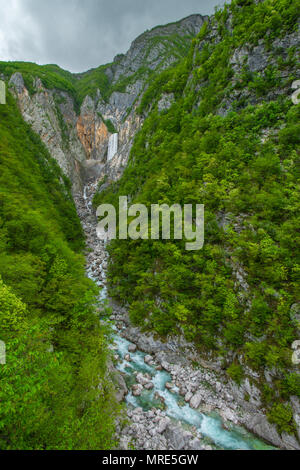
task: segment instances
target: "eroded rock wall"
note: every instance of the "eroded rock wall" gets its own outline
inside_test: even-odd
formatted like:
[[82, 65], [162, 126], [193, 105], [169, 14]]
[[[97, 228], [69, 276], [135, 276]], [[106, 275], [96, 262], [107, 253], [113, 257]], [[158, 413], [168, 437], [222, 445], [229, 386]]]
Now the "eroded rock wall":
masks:
[[10, 77], [9, 86], [11, 91], [17, 99], [20, 109], [24, 119], [40, 137], [48, 149], [52, 157], [56, 160], [63, 171], [71, 180], [75, 191], [80, 190], [82, 183], [81, 170], [83, 162], [86, 160], [86, 155], [77, 133], [76, 128], [77, 117], [74, 108], [74, 104], [72, 98], [65, 92], [57, 90], [48, 90], [44, 87], [39, 79], [36, 79], [34, 87], [36, 92], [31, 96], [25, 85], [21, 73], [15, 73]]

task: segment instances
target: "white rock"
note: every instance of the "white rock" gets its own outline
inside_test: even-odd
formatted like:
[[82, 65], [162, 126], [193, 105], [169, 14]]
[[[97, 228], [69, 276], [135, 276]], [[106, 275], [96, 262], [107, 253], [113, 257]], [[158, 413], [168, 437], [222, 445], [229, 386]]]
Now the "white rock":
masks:
[[168, 426], [171, 422], [171, 421], [168, 417], [161, 419], [157, 428], [157, 432], [160, 434], [164, 433], [166, 430]]
[[138, 373], [136, 377], [138, 383], [144, 386], [148, 384], [149, 384], [150, 380], [149, 378], [145, 376], [141, 373]]
[[135, 384], [137, 385], [133, 385], [132, 389], [133, 393], [133, 396], [138, 397], [136, 396], [140, 396], [143, 390], [143, 386], [140, 384]]
[[148, 355], [146, 355], [144, 359], [144, 361], [147, 365], [148, 364], [152, 362], [153, 362], [153, 360], [152, 356]]
[[165, 385], [166, 389], [171, 390], [172, 390], [173, 386], [173, 384], [169, 382], [168, 381]]
[[185, 402], [188, 403], [189, 403], [193, 396], [193, 393], [191, 392], [187, 392], [187, 394], [185, 396]]
[[152, 390], [154, 388], [154, 384], [152, 382], [150, 382], [148, 383], [143, 387], [147, 390]]
[[200, 405], [202, 401], [202, 394], [199, 392], [198, 392], [191, 398], [190, 403], [191, 408], [195, 409], [199, 408]]
[[162, 368], [166, 370], [168, 372], [172, 371], [171, 370], [171, 365], [165, 361], [164, 360], [161, 364]]

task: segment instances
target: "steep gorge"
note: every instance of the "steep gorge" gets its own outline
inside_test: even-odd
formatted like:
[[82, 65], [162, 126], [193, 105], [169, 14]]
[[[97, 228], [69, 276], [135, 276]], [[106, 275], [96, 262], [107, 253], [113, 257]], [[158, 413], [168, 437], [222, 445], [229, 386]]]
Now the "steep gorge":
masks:
[[[71, 178], [73, 193], [76, 198], [90, 180], [94, 181], [94, 191], [101, 182], [95, 203], [115, 201], [116, 195], [127, 194], [133, 199], [169, 196], [169, 188], [178, 186], [188, 198], [202, 197], [213, 202], [209, 210], [209, 236], [213, 241], [209, 261], [182, 259], [182, 269], [187, 268], [180, 280], [164, 272], [169, 286], [176, 286], [176, 298], [185, 301], [190, 295], [183, 281], [190, 270], [198, 273], [191, 289], [201, 290], [206, 306], [195, 300], [183, 308], [172, 304], [172, 292], [164, 298], [165, 286], [156, 286], [156, 267], [179, 256], [177, 249], [167, 254], [163, 251], [153, 254], [152, 265], [139, 267], [138, 255], [149, 262], [149, 252], [144, 254], [137, 244], [111, 254], [112, 265], [110, 275], [111, 293], [130, 309], [130, 317], [137, 327], [155, 331], [166, 337], [162, 343], [127, 324], [127, 339], [132, 340], [139, 334], [138, 348], [155, 355], [161, 349], [184, 351], [190, 362], [175, 372], [165, 358], [165, 364], [174, 374], [174, 379], [186, 382], [181, 394], [190, 402], [205, 380], [205, 368], [212, 370], [208, 383], [221, 401], [221, 386], [226, 385], [222, 403], [230, 420], [242, 424], [275, 445], [284, 448], [299, 448], [300, 403], [298, 382], [299, 368], [290, 364], [285, 370], [296, 381], [283, 392], [278, 384], [287, 380], [283, 371], [263, 362], [259, 347], [265, 343], [276, 359], [277, 350], [272, 348], [282, 342], [286, 357], [293, 341], [299, 338], [299, 329], [295, 321], [299, 316], [299, 304], [293, 287], [287, 286], [288, 294], [282, 296], [281, 318], [285, 319], [283, 325], [279, 326], [279, 315], [272, 320], [272, 326], [287, 332], [287, 338], [273, 341], [273, 331], [267, 338], [261, 334], [265, 319], [270, 317], [269, 309], [278, 309], [280, 289], [268, 282], [260, 288], [261, 279], [249, 279], [252, 266], [244, 266], [243, 250], [246, 244], [239, 246], [239, 236], [247, 230], [261, 232], [243, 206], [236, 211], [235, 200], [244, 197], [235, 179], [236, 172], [241, 171], [240, 161], [251, 160], [252, 153], [264, 152], [260, 144], [272, 145], [282, 141], [290, 155], [280, 154], [280, 165], [258, 161], [255, 167], [260, 189], [264, 178], [272, 172], [289, 172], [290, 187], [294, 186], [294, 160], [297, 154], [297, 137], [292, 132], [296, 112], [291, 105], [292, 83], [300, 77], [297, 61], [299, 57], [299, 18], [293, 11], [285, 16], [292, 3], [287, 1], [241, 2], [235, 1], [232, 8], [226, 8], [211, 18], [194, 15], [177, 23], [156, 28], [136, 39], [126, 55], [117, 56], [112, 64], [72, 77], [72, 86], [78, 95], [71, 93], [66, 89], [46, 86], [39, 73], [30, 75], [32, 83], [29, 87], [27, 73], [17, 69], [7, 76], [7, 66], [0, 66], [0, 76], [9, 82], [9, 88], [17, 99], [24, 119], [41, 138], [66, 175]], [[245, 330], [242, 342], [254, 345], [249, 354], [260, 365], [256, 368], [246, 360], [241, 346], [239, 317], [249, 317], [255, 295], [259, 299], [254, 306], [263, 312], [257, 324]], [[184, 370], [196, 361], [201, 367], [194, 384], [190, 384]], [[111, 136], [118, 133], [118, 153], [108, 161], [108, 147]], [[273, 403], [282, 405], [271, 425], [265, 417]], [[268, 247], [275, 229], [272, 225], [260, 249], [269, 256]], [[226, 283], [210, 273], [212, 265], [227, 275]], [[233, 402], [246, 412], [246, 418], [237, 422]], [[214, 157], [219, 142], [223, 142], [224, 150], [218, 163]], [[208, 342], [204, 351], [189, 343], [198, 340]], [[232, 170], [225, 163], [235, 151], [237, 157]], [[209, 308], [215, 309], [217, 320], [210, 325]], [[206, 280], [201, 279], [197, 263], [208, 272]], [[235, 142], [227, 129], [246, 138]], [[202, 161], [189, 157], [198, 151], [206, 165], [203, 171]], [[228, 172], [231, 180], [224, 190], [221, 185]], [[177, 313], [169, 326], [168, 308]], [[235, 293], [223, 300], [224, 289]], [[189, 179], [194, 182], [191, 189], [184, 186]], [[198, 318], [198, 311], [203, 312], [203, 324]], [[216, 304], [209, 304], [214, 295], [218, 298]], [[245, 144], [249, 135], [256, 141]], [[167, 148], [174, 149], [174, 156], [167, 153]], [[217, 337], [217, 349], [210, 337]], [[203, 391], [201, 401], [209, 400]], [[226, 230], [233, 237], [227, 242]], [[210, 298], [203, 293], [206, 287], [210, 293]], [[160, 308], [162, 296], [166, 310]], [[238, 126], [245, 121], [246, 131]], [[285, 285], [284, 278], [275, 285]], [[208, 278], [214, 287], [207, 288]], [[199, 116], [199, 121], [193, 121], [193, 116]], [[186, 135], [182, 129], [192, 129]], [[160, 172], [163, 161], [167, 164]], [[130, 257], [131, 265], [125, 264]]]

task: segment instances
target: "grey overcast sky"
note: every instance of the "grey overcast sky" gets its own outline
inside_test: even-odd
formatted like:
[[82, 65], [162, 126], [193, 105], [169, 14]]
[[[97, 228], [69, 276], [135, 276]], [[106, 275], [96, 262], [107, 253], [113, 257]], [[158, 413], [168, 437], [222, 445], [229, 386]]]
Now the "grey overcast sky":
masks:
[[115, 55], [127, 51], [132, 41], [141, 33], [157, 25], [175, 21], [194, 13], [204, 14], [212, 14], [216, 5], [224, 4], [223, 0], [0, 0], [0, 60], [18, 60], [35, 62], [40, 64], [55, 63], [72, 72], [80, 72], [112, 61]]

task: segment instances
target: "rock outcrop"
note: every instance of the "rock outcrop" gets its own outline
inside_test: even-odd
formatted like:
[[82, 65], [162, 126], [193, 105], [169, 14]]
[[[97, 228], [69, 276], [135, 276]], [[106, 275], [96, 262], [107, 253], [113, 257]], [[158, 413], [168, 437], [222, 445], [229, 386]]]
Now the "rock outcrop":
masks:
[[[149, 31], [147, 31], [134, 40], [128, 52], [124, 55], [119, 55], [115, 57], [113, 64], [106, 69], [106, 74], [109, 76], [113, 83], [117, 83], [121, 77], [131, 77], [143, 67], [153, 71], [159, 69], [163, 70], [178, 60], [179, 55], [176, 46], [174, 48], [174, 43], [179, 42], [186, 46], [185, 37], [194, 38], [199, 32], [204, 23], [210, 17], [196, 14], [170, 24], [156, 27]], [[141, 82], [136, 80], [135, 85], [137, 87], [141, 86]]]
[[72, 180], [74, 190], [78, 190], [82, 187], [81, 180], [81, 170], [82, 164], [86, 159], [86, 155], [78, 137], [76, 130], [77, 117], [74, 108], [74, 104], [72, 98], [65, 92], [57, 90], [49, 90], [44, 87], [40, 79], [36, 79], [34, 86], [35, 93], [31, 96], [24, 83], [23, 77], [20, 73], [16, 73], [11, 76], [9, 83], [10, 89], [17, 99], [24, 119], [40, 137], [48, 149], [51, 155], [57, 162], [67, 176]]
[[85, 150], [87, 160], [97, 160], [104, 161], [107, 154], [107, 149], [109, 138], [109, 132], [100, 114], [96, 111], [95, 102], [87, 95], [81, 107], [81, 111], [77, 121], [77, 130], [78, 136]]

